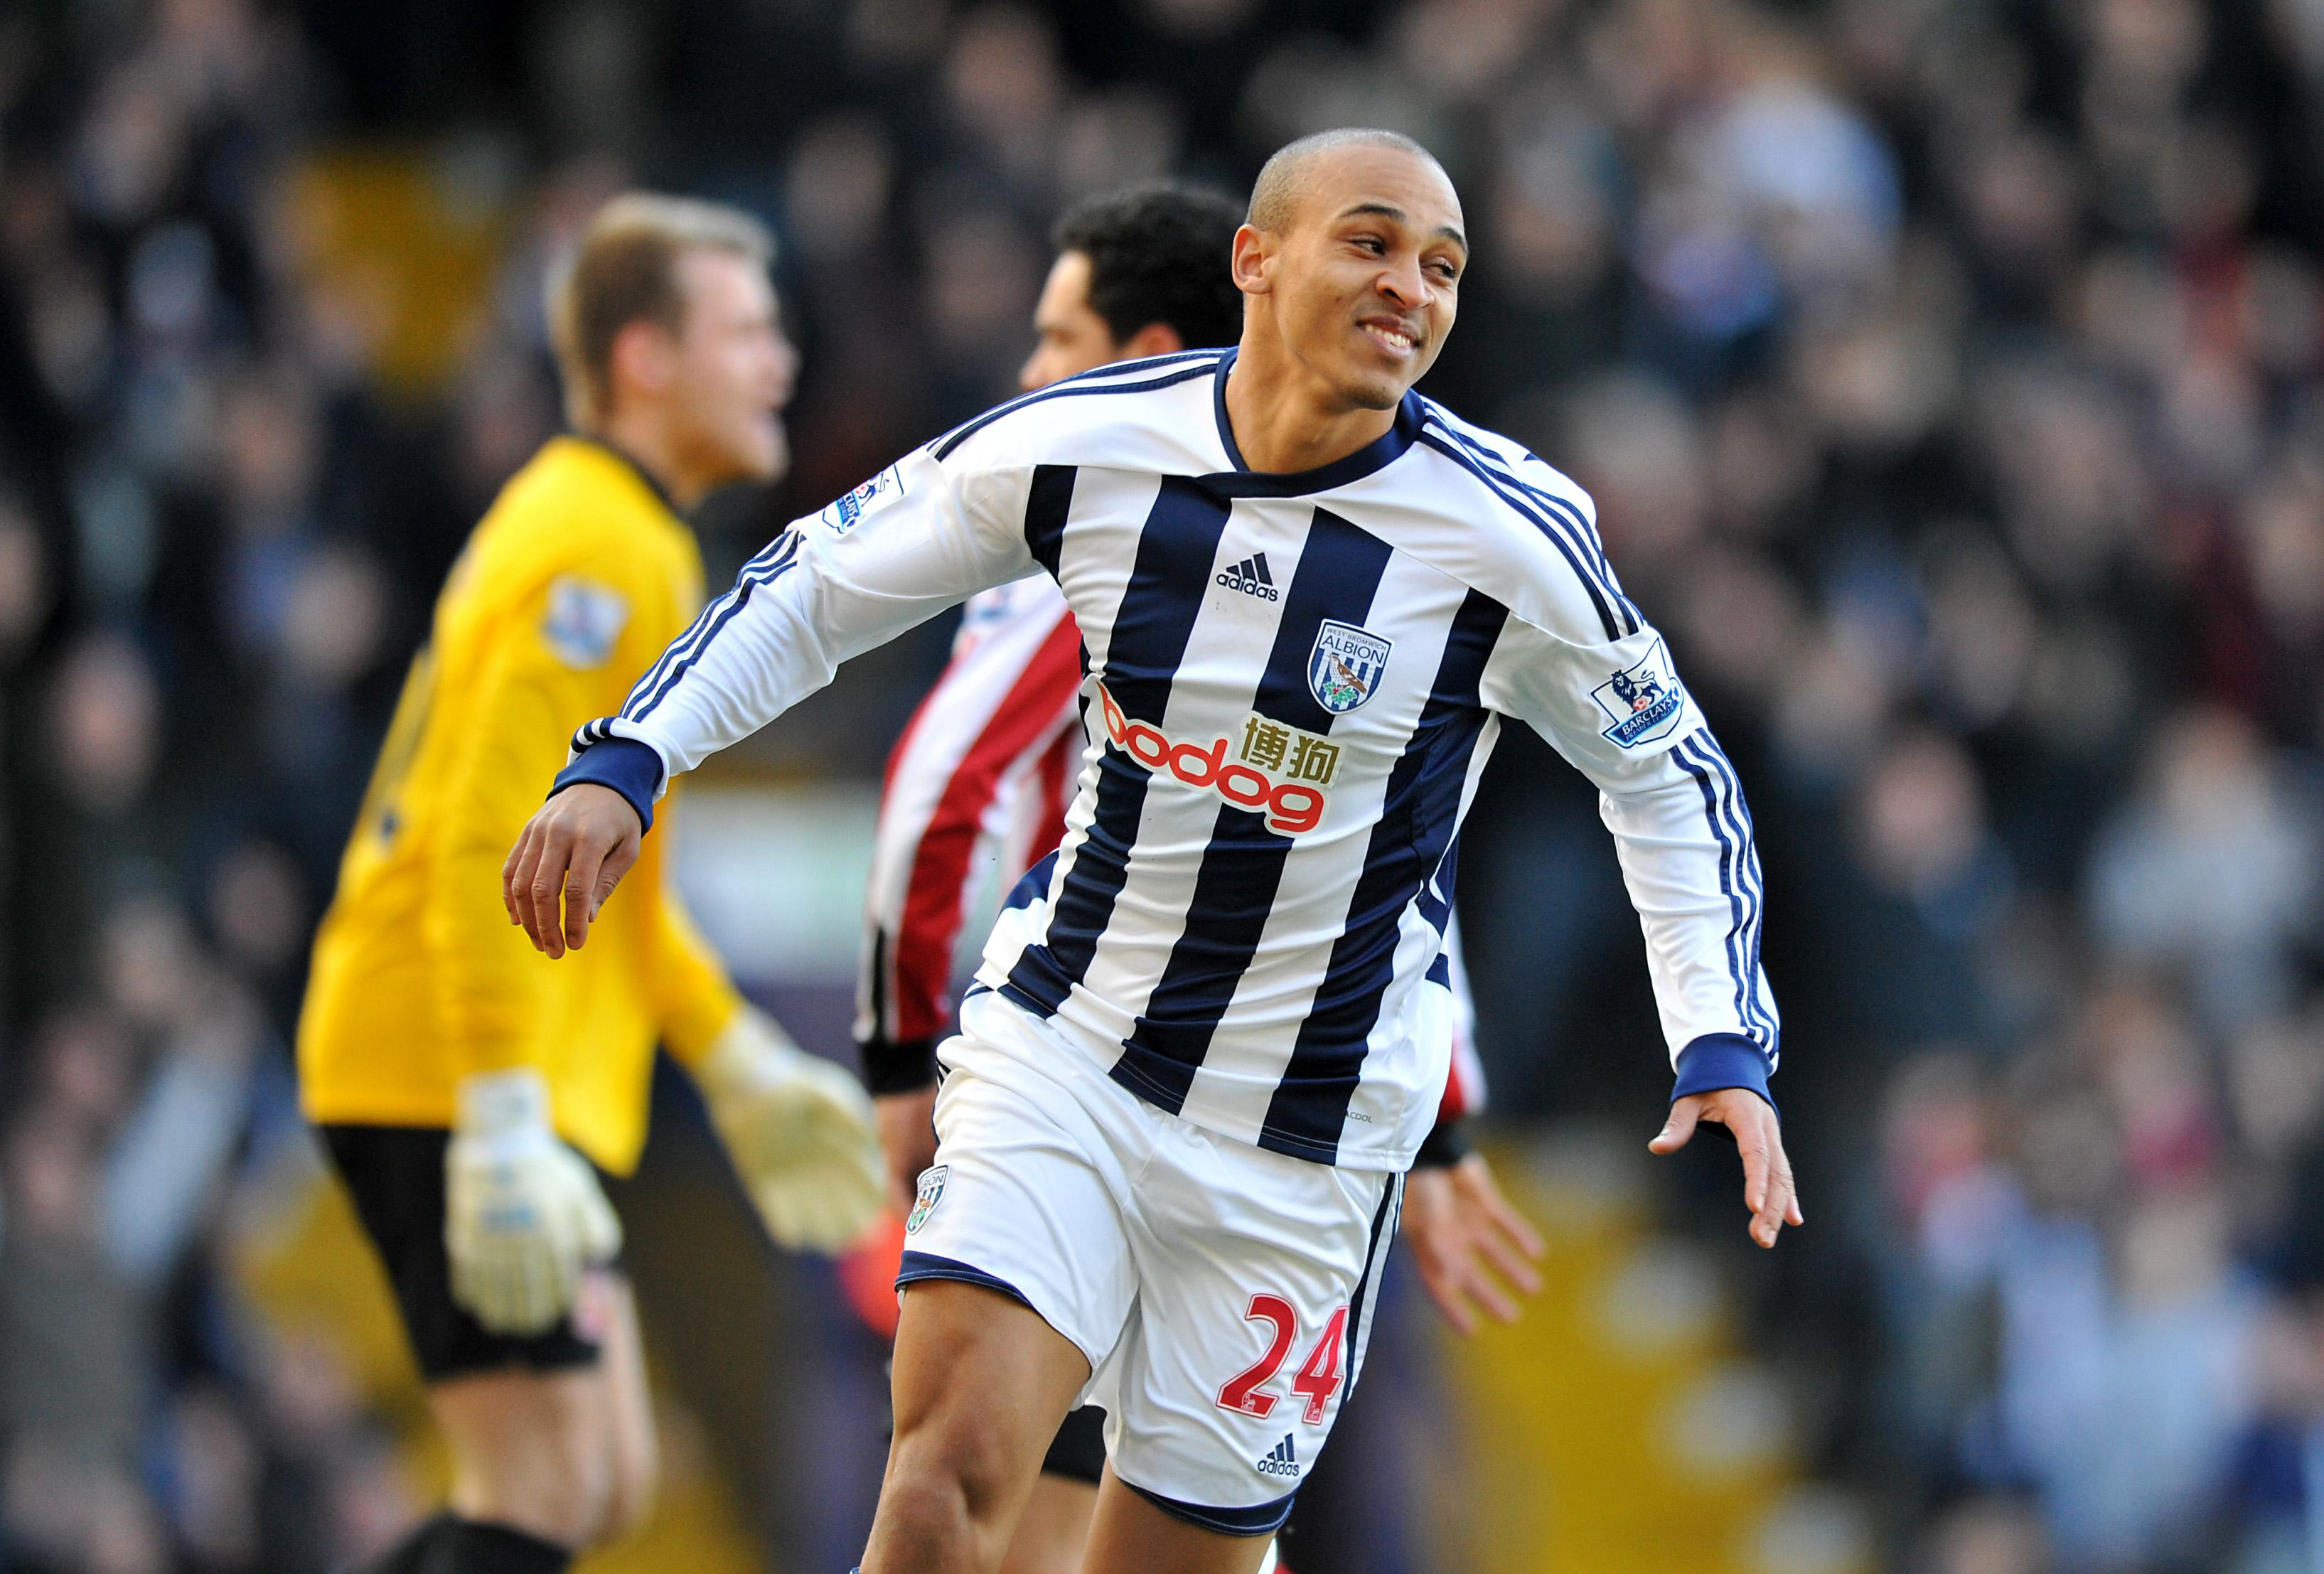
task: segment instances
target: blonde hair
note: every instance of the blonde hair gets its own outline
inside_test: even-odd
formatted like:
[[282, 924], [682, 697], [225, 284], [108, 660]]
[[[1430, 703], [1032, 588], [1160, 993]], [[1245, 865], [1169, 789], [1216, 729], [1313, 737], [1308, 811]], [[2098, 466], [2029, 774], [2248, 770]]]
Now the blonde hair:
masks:
[[610, 413], [612, 346], [622, 329], [641, 319], [657, 323], [675, 334], [682, 330], [686, 301], [678, 275], [678, 262], [687, 253], [703, 250], [728, 251], [764, 268], [773, 262], [776, 244], [764, 224], [732, 206], [635, 191], [614, 198], [598, 210], [551, 276], [547, 299], [549, 332], [564, 385], [567, 419], [579, 428], [594, 428]]

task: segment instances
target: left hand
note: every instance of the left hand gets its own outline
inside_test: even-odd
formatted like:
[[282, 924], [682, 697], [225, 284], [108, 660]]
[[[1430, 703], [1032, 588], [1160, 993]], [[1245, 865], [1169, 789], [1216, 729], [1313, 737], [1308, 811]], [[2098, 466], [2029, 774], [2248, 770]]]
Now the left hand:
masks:
[[710, 1114], [770, 1236], [785, 1248], [835, 1253], [853, 1243], [877, 1218], [887, 1201], [885, 1170], [868, 1095], [847, 1070], [800, 1050], [770, 1017], [746, 1005], [694, 1069]]
[[1413, 1169], [1406, 1178], [1402, 1225], [1425, 1289], [1453, 1329], [1466, 1336], [1478, 1327], [1476, 1306], [1504, 1324], [1517, 1321], [1520, 1312], [1503, 1280], [1527, 1295], [1538, 1292], [1542, 1282], [1533, 1265], [1545, 1251], [1538, 1233], [1500, 1192], [1482, 1155], [1471, 1153], [1452, 1165]]
[[1648, 1146], [1658, 1156], [1672, 1154], [1685, 1146], [1702, 1121], [1724, 1124], [1735, 1138], [1745, 1169], [1745, 1201], [1753, 1216], [1748, 1233], [1760, 1247], [1772, 1249], [1784, 1225], [1803, 1226], [1804, 1222], [1775, 1110], [1749, 1089], [1732, 1088], [1683, 1098], [1674, 1102], [1665, 1126]]

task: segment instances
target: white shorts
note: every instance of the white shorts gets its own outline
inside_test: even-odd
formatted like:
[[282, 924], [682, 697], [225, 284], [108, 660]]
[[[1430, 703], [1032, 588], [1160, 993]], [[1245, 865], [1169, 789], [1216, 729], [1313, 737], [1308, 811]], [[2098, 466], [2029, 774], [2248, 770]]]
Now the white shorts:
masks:
[[936, 1101], [937, 1163], [923, 1177], [897, 1283], [944, 1278], [978, 1284], [1022, 1301], [1085, 1354], [1093, 1374], [1079, 1402], [1105, 1407], [1108, 1459], [1122, 1481], [1173, 1515], [1222, 1533], [1259, 1536], [1279, 1528], [1360, 1373], [1401, 1192], [1401, 1176], [1297, 1160], [1213, 1134], [1139, 1100], [1047, 1026], [991, 992], [978, 992], [962, 1005], [962, 1033], [939, 1051], [948, 1072]]

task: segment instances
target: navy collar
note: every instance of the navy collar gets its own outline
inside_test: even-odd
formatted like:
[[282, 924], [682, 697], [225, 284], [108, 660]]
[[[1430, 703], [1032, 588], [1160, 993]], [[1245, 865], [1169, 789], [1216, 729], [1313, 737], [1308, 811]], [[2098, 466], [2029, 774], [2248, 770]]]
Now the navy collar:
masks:
[[594, 446], [612, 456], [634, 474], [670, 514], [681, 520], [687, 517], [667, 488], [644, 465], [623, 448], [602, 437], [580, 431], [572, 431], [567, 434], [573, 440]]
[[1216, 364], [1213, 402], [1221, 443], [1234, 469], [1201, 478], [1200, 485], [1218, 495], [1286, 497], [1330, 491], [1368, 476], [1399, 458], [1420, 436], [1425, 412], [1419, 396], [1409, 389], [1400, 400], [1396, 419], [1388, 431], [1365, 446], [1323, 466], [1297, 473], [1265, 473], [1250, 470], [1232, 434], [1226, 404], [1227, 380], [1240, 351], [1231, 347]]

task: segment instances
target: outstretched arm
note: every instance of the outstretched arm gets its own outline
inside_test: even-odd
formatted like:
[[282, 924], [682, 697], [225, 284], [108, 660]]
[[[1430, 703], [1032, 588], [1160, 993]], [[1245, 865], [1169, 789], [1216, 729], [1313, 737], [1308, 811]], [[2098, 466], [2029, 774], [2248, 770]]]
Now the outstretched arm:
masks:
[[747, 735], [830, 681], [840, 662], [893, 637], [980, 589], [1021, 575], [1035, 565], [1023, 531], [1030, 471], [974, 465], [959, 452], [947, 463], [924, 449], [819, 514], [797, 522], [745, 566], [732, 589], [715, 602], [639, 680], [618, 714], [586, 723], [572, 740], [573, 757], [503, 865], [503, 905], [537, 947], [553, 958], [585, 943], [590, 921], [632, 861], [668, 778]]
[[1639, 917], [1662, 1025], [1675, 1074], [1672, 1115], [1654, 1151], [1674, 1152], [1704, 1119], [1728, 1127], [1742, 1149], [1754, 1239], [1771, 1247], [1784, 1224], [1801, 1222], [1768, 1082], [1779, 1060], [1780, 1027], [1774, 996], [1759, 962], [1763, 888], [1752, 823], [1738, 779], [1671, 667], [1662, 638], [1623, 602], [1620, 625], [1612, 631], [1538, 608], [1539, 623], [1513, 613], [1487, 672], [1487, 703], [1527, 721], [1600, 787], [1601, 817], [1614, 838], [1631, 901]]

